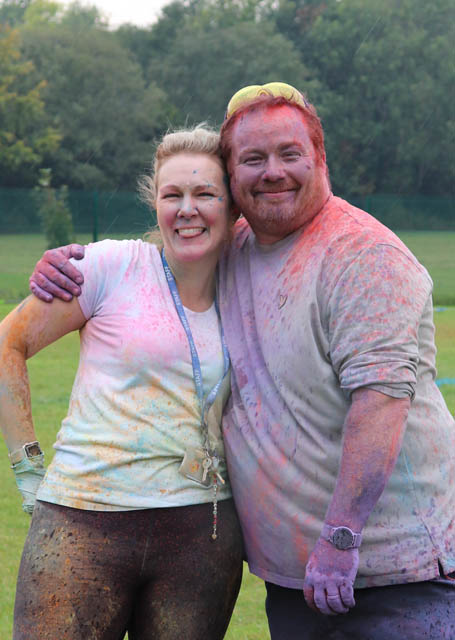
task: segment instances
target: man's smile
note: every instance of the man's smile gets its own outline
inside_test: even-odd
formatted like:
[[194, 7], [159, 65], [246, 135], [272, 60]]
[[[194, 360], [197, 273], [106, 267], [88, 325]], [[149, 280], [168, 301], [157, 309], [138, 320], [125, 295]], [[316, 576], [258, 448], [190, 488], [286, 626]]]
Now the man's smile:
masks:
[[255, 192], [255, 196], [263, 197], [269, 200], [277, 200], [282, 199], [295, 194], [296, 190], [295, 187], [291, 189], [271, 190], [259, 190]]

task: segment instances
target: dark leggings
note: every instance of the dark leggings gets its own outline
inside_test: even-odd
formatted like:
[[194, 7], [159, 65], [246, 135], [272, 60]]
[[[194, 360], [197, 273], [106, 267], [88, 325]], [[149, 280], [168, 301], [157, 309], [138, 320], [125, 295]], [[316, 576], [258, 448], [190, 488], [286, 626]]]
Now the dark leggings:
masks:
[[356, 606], [347, 613], [334, 616], [328, 616], [314, 611], [307, 606], [301, 590], [285, 588], [266, 582], [267, 593], [266, 608], [272, 640], [455, 640], [455, 573], [452, 580], [428, 581], [387, 586], [355, 589]]
[[241, 583], [243, 548], [241, 533], [233, 501], [227, 500], [218, 503], [218, 539], [212, 540], [212, 504], [133, 511], [107, 512], [81, 510], [37, 501], [22, 557], [17, 586], [13, 640], [121, 640], [128, 630], [129, 640], [219, 640], [225, 635]]

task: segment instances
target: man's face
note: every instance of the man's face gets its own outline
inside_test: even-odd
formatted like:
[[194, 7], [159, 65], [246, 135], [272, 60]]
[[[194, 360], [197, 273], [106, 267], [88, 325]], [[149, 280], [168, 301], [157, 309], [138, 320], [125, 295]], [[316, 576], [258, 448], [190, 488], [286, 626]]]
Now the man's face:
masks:
[[301, 113], [291, 106], [280, 105], [247, 112], [235, 123], [232, 135], [232, 146], [228, 169], [230, 176], [232, 193], [236, 204], [250, 224], [259, 242], [265, 244], [276, 242], [299, 228], [315, 215], [328, 195], [328, 186], [325, 163], [322, 159], [318, 160]]

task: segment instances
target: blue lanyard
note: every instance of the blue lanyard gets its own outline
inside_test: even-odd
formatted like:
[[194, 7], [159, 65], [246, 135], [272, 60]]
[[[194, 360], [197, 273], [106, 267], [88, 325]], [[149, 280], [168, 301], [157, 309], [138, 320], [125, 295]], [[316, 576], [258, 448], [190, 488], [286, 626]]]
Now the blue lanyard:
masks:
[[[221, 339], [224, 362], [224, 372], [222, 376], [209, 393], [204, 404], [204, 393], [201, 367], [199, 358], [192, 334], [178, 290], [175, 279], [170, 269], [164, 254], [164, 249], [162, 249], [161, 255], [164, 271], [168, 284], [179, 318], [187, 336], [191, 354], [194, 381], [201, 411], [201, 423], [206, 429], [207, 427], [204, 420], [204, 416], [214, 401], [224, 378], [228, 371], [230, 364], [230, 360], [223, 329], [221, 324]], [[219, 318], [220, 316], [218, 303], [215, 297], [215, 307]]]

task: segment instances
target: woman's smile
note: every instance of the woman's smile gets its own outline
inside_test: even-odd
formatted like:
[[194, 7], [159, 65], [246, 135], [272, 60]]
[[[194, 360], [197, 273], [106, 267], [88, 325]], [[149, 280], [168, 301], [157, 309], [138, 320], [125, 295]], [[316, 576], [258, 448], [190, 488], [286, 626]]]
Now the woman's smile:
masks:
[[207, 230], [203, 227], [193, 227], [189, 228], [187, 227], [184, 227], [176, 229], [176, 233], [181, 237], [187, 238], [191, 238], [199, 236]]

